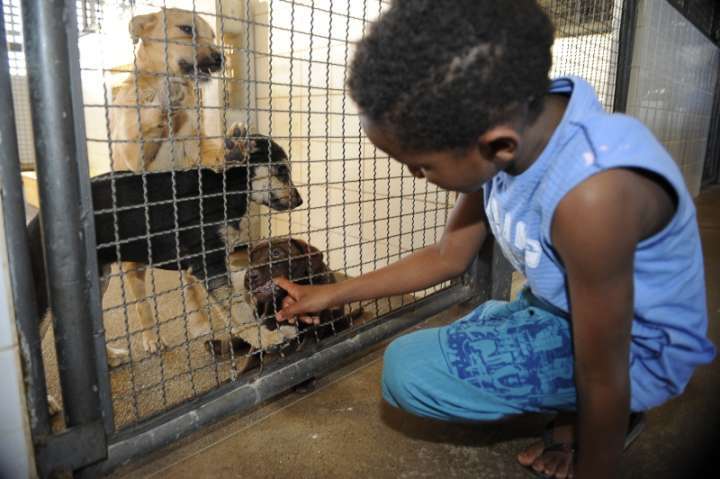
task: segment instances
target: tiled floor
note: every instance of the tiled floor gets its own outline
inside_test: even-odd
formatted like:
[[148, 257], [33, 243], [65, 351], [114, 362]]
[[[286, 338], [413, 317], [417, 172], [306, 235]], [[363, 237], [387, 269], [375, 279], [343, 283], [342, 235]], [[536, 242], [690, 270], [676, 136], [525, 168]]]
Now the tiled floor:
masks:
[[[514, 455], [540, 431], [545, 418], [537, 416], [521, 418], [504, 424], [474, 425], [448, 424], [419, 419], [390, 408], [381, 401], [379, 384], [383, 348], [382, 344], [361, 359], [319, 382], [315, 391], [304, 395], [290, 393], [247, 416], [228, 419], [150, 456], [143, 461], [117, 471], [114, 477], [223, 478], [227, 477], [260, 478], [525, 478], [529, 474], [515, 463]], [[694, 478], [717, 477], [701, 467], [709, 463], [720, 435], [720, 366], [717, 362], [699, 369], [683, 396], [649, 413], [648, 428], [624, 457], [623, 477], [642, 478]], [[720, 303], [720, 186], [699, 196], [698, 207], [705, 256], [711, 338], [720, 343], [719, 313]], [[430, 326], [452, 321], [464, 311], [457, 307], [423, 325]]]

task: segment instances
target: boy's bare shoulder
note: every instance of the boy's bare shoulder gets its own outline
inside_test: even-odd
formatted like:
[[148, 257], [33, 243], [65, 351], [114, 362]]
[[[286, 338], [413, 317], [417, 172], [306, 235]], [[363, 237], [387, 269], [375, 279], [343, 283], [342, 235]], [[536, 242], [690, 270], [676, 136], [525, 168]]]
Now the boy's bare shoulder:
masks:
[[671, 220], [675, 210], [674, 199], [672, 195], [659, 179], [640, 171], [622, 168], [614, 168], [599, 173], [582, 182], [573, 189], [560, 201], [552, 221], [551, 232], [553, 244], [565, 245], [566, 248], [581, 249], [587, 252], [610, 253], [624, 251], [633, 252], [638, 243], [662, 230]]

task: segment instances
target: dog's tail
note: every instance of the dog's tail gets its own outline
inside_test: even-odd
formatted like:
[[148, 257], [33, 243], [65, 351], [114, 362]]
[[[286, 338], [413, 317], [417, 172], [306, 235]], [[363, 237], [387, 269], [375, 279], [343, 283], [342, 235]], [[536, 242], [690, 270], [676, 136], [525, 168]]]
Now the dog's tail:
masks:
[[36, 295], [39, 317], [42, 318], [46, 315], [49, 307], [47, 282], [42, 242], [42, 237], [39, 217], [39, 213], [31, 221], [27, 227], [32, 270]]

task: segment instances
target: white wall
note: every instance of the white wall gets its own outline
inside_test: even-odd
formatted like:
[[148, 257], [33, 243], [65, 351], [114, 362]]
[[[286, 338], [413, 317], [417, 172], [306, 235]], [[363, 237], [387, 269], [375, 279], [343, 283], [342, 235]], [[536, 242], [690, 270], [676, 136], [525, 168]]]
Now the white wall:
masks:
[[0, 397], [0, 478], [18, 478], [35, 477], [34, 457], [27, 413], [18, 339], [16, 328], [9, 273], [9, 267], [2, 210], [3, 198], [0, 194], [0, 383], [2, 390]]

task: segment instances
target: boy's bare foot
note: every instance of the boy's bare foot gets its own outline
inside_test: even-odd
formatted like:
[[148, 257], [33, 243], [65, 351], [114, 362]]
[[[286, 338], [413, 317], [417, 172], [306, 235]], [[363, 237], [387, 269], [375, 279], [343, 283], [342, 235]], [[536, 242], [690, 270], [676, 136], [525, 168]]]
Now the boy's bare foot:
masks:
[[548, 448], [547, 441], [540, 441], [531, 445], [517, 456], [518, 461], [524, 466], [532, 468], [533, 470], [550, 478], [564, 479], [573, 477], [573, 444], [575, 440], [575, 425], [576, 415], [572, 413], [561, 413], [555, 418], [551, 433], [553, 446]]

